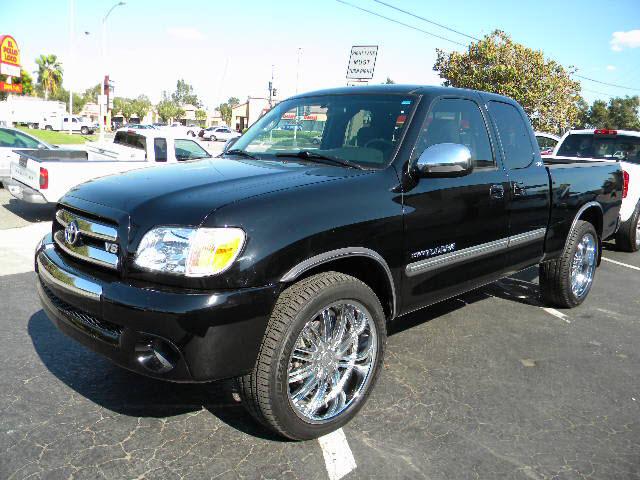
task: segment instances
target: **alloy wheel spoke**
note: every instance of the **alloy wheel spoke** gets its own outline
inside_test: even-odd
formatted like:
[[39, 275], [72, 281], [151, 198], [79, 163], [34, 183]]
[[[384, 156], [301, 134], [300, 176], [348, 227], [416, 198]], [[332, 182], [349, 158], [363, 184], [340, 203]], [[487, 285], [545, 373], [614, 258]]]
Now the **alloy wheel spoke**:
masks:
[[318, 377], [314, 374], [312, 374], [299, 390], [295, 392], [292, 396], [292, 400], [296, 403], [303, 399], [315, 388], [319, 381]]
[[331, 344], [334, 348], [338, 346], [341, 342], [345, 334], [347, 327], [347, 312], [345, 307], [343, 306], [337, 316], [336, 323], [332, 333]]
[[312, 365], [308, 365], [289, 372], [288, 379], [289, 383], [297, 382], [306, 378], [314, 374], [314, 369]]

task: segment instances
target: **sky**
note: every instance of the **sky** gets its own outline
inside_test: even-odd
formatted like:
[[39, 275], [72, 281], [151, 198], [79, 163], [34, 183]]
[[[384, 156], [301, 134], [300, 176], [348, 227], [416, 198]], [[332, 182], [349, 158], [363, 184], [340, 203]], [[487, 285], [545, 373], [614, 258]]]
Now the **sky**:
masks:
[[[81, 91], [99, 82], [107, 71], [114, 82], [116, 96], [134, 97], [143, 93], [157, 103], [163, 90], [172, 92], [179, 77], [189, 82], [207, 107], [214, 107], [229, 97], [266, 96], [273, 70], [274, 84], [282, 98], [305, 91], [344, 85], [351, 45], [380, 45], [373, 83], [383, 83], [388, 76], [397, 83], [438, 84], [442, 81], [432, 69], [436, 56], [435, 48], [462, 51], [464, 47], [370, 14], [335, 0], [222, 1], [218, 0], [128, 0], [113, 10], [106, 23], [106, 61], [101, 60], [102, 19], [117, 0], [20, 0], [4, 2], [0, 19], [0, 34], [11, 34], [20, 46], [23, 66], [28, 72], [36, 70], [34, 59], [41, 54], [56, 53], [63, 63], [65, 87]], [[577, 66], [579, 74], [604, 82], [635, 88], [628, 90], [582, 80], [583, 96], [591, 103], [595, 98], [640, 94], [640, 0], [536, 0], [460, 0], [454, 3], [435, 0], [384, 0], [389, 4], [475, 37], [480, 37], [498, 28], [510, 34], [514, 40], [544, 52], [545, 56], [567, 66]], [[342, 0], [348, 3], [464, 44], [468, 44], [468, 38], [399, 12], [373, 0]]]

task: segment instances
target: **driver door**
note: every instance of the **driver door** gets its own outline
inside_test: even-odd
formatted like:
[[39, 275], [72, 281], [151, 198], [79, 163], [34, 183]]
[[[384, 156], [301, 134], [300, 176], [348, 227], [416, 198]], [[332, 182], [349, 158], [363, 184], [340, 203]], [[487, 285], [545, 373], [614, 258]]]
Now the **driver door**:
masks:
[[493, 147], [495, 143], [482, 110], [475, 98], [447, 97], [434, 100], [421, 130], [411, 159], [414, 163], [422, 152], [430, 146], [442, 143], [462, 144], [470, 149], [474, 170], [465, 176], [438, 178], [419, 178], [405, 193], [405, 252], [406, 272], [403, 310], [408, 311], [454, 296], [475, 286], [490, 282], [500, 277], [506, 266], [505, 254], [508, 241], [508, 221], [507, 198], [508, 179], [503, 169], [498, 165]]

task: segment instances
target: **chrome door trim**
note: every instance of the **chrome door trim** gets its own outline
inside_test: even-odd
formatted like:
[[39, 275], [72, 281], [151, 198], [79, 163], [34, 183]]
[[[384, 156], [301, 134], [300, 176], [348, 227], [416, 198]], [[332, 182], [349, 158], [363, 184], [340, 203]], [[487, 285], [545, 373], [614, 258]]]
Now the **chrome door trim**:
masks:
[[509, 237], [509, 242], [508, 247], [510, 248], [516, 246], [523, 245], [545, 237], [546, 233], [546, 228], [542, 228]]
[[37, 257], [38, 273], [44, 281], [82, 296], [96, 300], [100, 300], [102, 293], [102, 287], [98, 284], [86, 278], [84, 278], [62, 269], [47, 256], [46, 250], [42, 250]]
[[546, 228], [540, 228], [535, 230], [490, 242], [470, 247], [460, 250], [416, 262], [409, 263], [405, 268], [405, 272], [408, 277], [414, 276], [435, 270], [445, 266], [447, 267], [482, 257], [527, 244], [537, 240], [544, 239], [546, 232]]
[[509, 239], [505, 238], [453, 252], [432, 258], [411, 263], [406, 266], [405, 272], [408, 277], [410, 277], [438, 269], [443, 266], [450, 266], [504, 250], [508, 248]]
[[384, 270], [388, 278], [392, 296], [391, 314], [391, 318], [394, 318], [396, 314], [396, 292], [393, 277], [390, 269], [387, 263], [382, 256], [373, 250], [363, 247], [346, 247], [322, 253], [309, 258], [301, 262], [292, 268], [281, 277], [280, 281], [287, 283], [296, 280], [302, 273], [322, 264], [342, 258], [353, 256], [360, 256], [369, 258], [375, 260]]

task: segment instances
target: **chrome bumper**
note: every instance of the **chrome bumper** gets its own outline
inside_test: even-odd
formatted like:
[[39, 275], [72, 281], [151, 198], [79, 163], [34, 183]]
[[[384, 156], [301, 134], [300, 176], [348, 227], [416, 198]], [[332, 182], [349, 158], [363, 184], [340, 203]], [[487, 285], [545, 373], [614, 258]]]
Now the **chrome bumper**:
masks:
[[41, 193], [34, 189], [13, 179], [10, 178], [2, 181], [4, 187], [8, 189], [11, 195], [18, 199], [29, 203], [40, 204], [44, 204], [48, 203], [46, 199]]
[[[89, 277], [81, 276], [71, 272], [71, 268], [65, 268], [67, 264], [53, 251], [54, 245], [51, 234], [47, 234], [41, 241], [36, 250], [36, 260], [38, 272], [42, 280], [46, 283], [51, 284], [75, 294], [91, 299], [100, 301], [102, 294], [102, 288], [99, 283]], [[50, 256], [55, 256], [55, 262]]]

